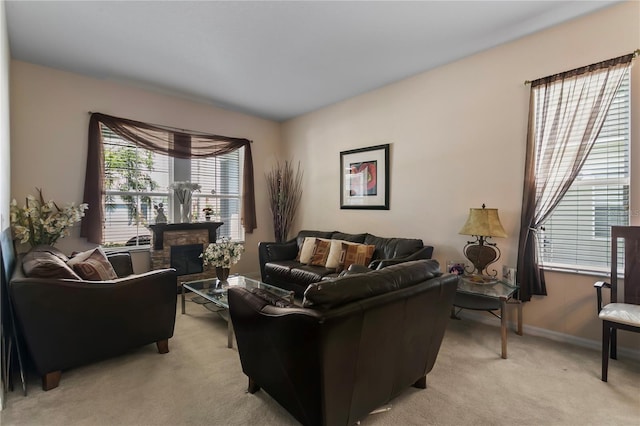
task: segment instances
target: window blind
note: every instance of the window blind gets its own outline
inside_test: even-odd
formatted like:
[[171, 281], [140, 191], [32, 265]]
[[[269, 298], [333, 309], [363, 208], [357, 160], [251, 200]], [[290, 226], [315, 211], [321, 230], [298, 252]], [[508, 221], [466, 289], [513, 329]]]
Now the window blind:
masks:
[[[564, 197], [544, 224], [544, 229], [538, 233], [539, 251], [543, 266], [584, 271], [605, 272], [610, 269], [610, 227], [614, 225], [629, 225], [629, 156], [630, 130], [630, 90], [629, 73], [627, 72], [616, 94], [599, 135], [578, 176]], [[572, 94], [576, 97], [567, 101], [577, 103], [579, 94]], [[547, 167], [562, 167], [562, 165], [547, 165]], [[588, 117], [577, 117], [585, 121]], [[580, 141], [573, 141], [576, 145]]]
[[191, 181], [201, 184], [201, 191], [193, 194], [193, 199], [194, 217], [205, 220], [203, 209], [210, 207], [213, 211], [212, 220], [219, 221], [224, 223], [218, 230], [218, 235], [228, 237], [234, 240], [244, 240], [244, 233], [240, 218], [242, 184], [241, 180], [244, 148], [216, 157], [191, 160]]

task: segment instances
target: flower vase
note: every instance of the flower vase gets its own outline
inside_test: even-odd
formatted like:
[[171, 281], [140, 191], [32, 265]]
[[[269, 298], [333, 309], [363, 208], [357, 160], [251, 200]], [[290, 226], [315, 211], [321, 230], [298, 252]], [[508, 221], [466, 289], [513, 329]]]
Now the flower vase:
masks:
[[216, 267], [216, 275], [220, 285], [225, 285], [229, 284], [227, 280], [230, 272], [230, 268], [218, 267]]
[[190, 203], [188, 204], [180, 204], [180, 221], [183, 223], [189, 223], [191, 222], [191, 218]]

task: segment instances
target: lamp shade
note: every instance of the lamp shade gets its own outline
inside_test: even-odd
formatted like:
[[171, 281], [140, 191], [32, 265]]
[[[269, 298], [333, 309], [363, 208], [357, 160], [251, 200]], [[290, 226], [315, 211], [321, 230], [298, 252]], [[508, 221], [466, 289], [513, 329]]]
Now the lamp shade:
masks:
[[469, 215], [465, 224], [459, 232], [459, 234], [465, 235], [489, 237], [508, 237], [500, 221], [497, 209], [489, 208], [485, 208], [483, 204], [483, 208], [470, 208]]

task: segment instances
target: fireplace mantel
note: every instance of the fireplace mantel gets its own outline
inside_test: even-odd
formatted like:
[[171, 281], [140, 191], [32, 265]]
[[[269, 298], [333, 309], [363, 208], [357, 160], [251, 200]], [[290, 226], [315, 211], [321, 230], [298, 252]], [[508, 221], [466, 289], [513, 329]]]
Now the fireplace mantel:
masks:
[[217, 228], [223, 225], [223, 222], [215, 222], [208, 221], [204, 222], [178, 223], [155, 224], [149, 225], [148, 226], [153, 232], [153, 250], [163, 250], [163, 244], [164, 232], [169, 231], [181, 231], [188, 230], [207, 229], [209, 233], [209, 241], [214, 242], [216, 241], [216, 236]]

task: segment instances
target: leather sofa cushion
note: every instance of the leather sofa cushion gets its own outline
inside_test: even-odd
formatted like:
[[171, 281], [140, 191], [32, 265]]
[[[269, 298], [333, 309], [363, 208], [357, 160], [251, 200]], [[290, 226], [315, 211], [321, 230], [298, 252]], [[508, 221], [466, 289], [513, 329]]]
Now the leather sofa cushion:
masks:
[[131, 256], [129, 252], [109, 252], [107, 257], [118, 277], [119, 278], [123, 278], [134, 274]]
[[291, 275], [291, 268], [297, 267], [301, 265], [300, 263], [294, 260], [287, 260], [281, 261], [269, 262], [265, 264], [265, 273], [270, 277], [276, 281], [280, 281], [289, 282]]
[[299, 254], [299, 248], [296, 241], [292, 239], [292, 241], [285, 243], [272, 243], [266, 245], [266, 251], [269, 259], [276, 259], [281, 260], [288, 259], [292, 259], [296, 258]]
[[334, 239], [357, 243], [361, 244], [365, 242], [365, 237], [366, 239], [367, 234], [350, 234], [339, 232], [333, 232], [331, 238]]
[[321, 281], [324, 276], [335, 273], [335, 270], [323, 267], [323, 266], [304, 265], [300, 265], [292, 269], [291, 270], [290, 280], [303, 287], [316, 282]]
[[375, 296], [408, 287], [441, 275], [438, 262], [434, 259], [407, 262], [367, 273], [342, 276], [334, 279], [321, 281], [308, 286], [304, 294], [303, 306], [327, 309], [342, 305], [351, 302]]
[[306, 237], [311, 237], [327, 239], [331, 239], [332, 235], [335, 232], [331, 231], [327, 232], [323, 231], [305, 230], [300, 230], [296, 238], [297, 243], [299, 250], [303, 244]]
[[376, 249], [373, 256], [373, 259], [389, 259], [407, 256], [419, 250], [423, 247], [423, 241], [420, 239], [398, 238], [389, 238], [377, 237], [367, 233], [364, 243], [368, 245], [375, 245]]
[[265, 266], [265, 272], [270, 278], [270, 282], [293, 282], [300, 286], [306, 287], [309, 284], [319, 281], [324, 277], [335, 273], [335, 270], [319, 266], [305, 265], [293, 260], [284, 261], [268, 262]]

